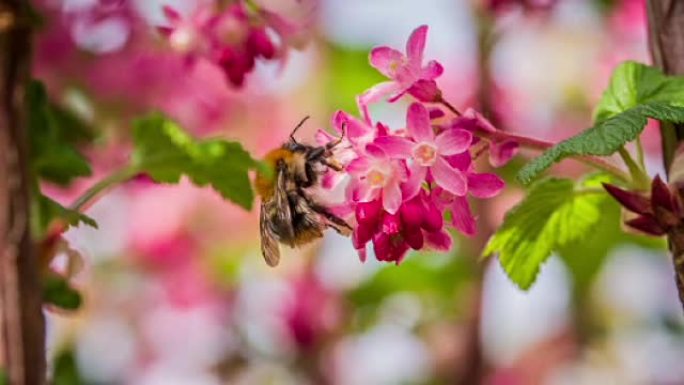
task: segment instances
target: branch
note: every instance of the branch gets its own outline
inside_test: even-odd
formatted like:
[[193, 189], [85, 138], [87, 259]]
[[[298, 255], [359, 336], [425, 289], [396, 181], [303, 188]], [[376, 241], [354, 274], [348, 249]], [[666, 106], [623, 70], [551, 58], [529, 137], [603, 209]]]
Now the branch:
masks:
[[10, 384], [23, 385], [39, 385], [45, 383], [45, 337], [42, 310], [42, 294], [37, 257], [29, 229], [30, 183], [27, 160], [27, 141], [25, 129], [24, 98], [25, 85], [29, 75], [31, 42], [28, 5], [25, 0], [0, 0], [0, 300], [1, 309], [0, 324], [0, 363], [8, 374]]
[[[649, 28], [649, 42], [651, 53], [654, 63], [662, 69], [665, 73], [673, 75], [684, 75], [684, 3], [680, 0], [648, 0], [647, 4]], [[675, 271], [675, 277], [681, 302], [684, 308], [684, 228], [674, 228], [668, 235], [668, 241], [673, 260]], [[684, 139], [684, 126], [661, 123], [661, 131], [663, 154], [663, 159], [665, 170], [670, 170], [675, 150]]]

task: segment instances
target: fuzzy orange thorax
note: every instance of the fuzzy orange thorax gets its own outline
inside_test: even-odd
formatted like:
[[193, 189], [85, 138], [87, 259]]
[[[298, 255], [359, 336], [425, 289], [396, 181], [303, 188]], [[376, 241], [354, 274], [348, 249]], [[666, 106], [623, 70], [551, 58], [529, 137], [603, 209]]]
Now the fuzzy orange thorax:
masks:
[[287, 149], [277, 148], [267, 153], [263, 159], [263, 163], [273, 171], [270, 175], [266, 175], [257, 171], [254, 183], [255, 184], [255, 188], [259, 196], [261, 196], [262, 200], [266, 200], [271, 199], [274, 194], [276, 173], [275, 172], [278, 162], [282, 160], [287, 164], [293, 157], [293, 153]]

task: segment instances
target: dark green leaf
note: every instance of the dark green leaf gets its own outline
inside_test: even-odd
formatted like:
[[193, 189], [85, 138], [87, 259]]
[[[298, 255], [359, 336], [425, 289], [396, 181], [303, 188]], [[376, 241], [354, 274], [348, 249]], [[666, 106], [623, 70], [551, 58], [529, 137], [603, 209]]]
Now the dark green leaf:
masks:
[[216, 139], [197, 141], [185, 132], [175, 123], [159, 114], [155, 114], [137, 121], [134, 126], [134, 136], [135, 148], [133, 156], [134, 167], [149, 174], [155, 181], [162, 183], [178, 183], [182, 175], [186, 175], [192, 182], [200, 186], [210, 185], [225, 198], [247, 209], [252, 208], [253, 194], [248, 174], [249, 170], [256, 167], [256, 163], [239, 143]]
[[48, 276], [43, 283], [43, 301], [45, 302], [66, 310], [76, 310], [81, 306], [82, 298], [79, 292], [71, 287], [66, 279], [53, 274]]
[[39, 194], [36, 200], [36, 206], [33, 211], [37, 217], [38, 230], [41, 234], [45, 232], [52, 221], [57, 220], [61, 220], [71, 226], [77, 226], [82, 223], [89, 226], [96, 228], [98, 227], [97, 222], [95, 220], [88, 216], [79, 212], [66, 208], [57, 202], [46, 196]]
[[88, 161], [76, 150], [75, 145], [82, 140], [90, 138], [86, 132], [83, 123], [68, 114], [66, 110], [61, 109], [50, 103], [45, 88], [40, 82], [34, 81], [27, 86], [26, 101], [28, 112], [28, 129], [30, 141], [30, 158], [33, 171], [39, 177], [58, 184], [67, 185], [73, 178], [90, 175], [91, 171]]
[[561, 142], [524, 166], [518, 174], [518, 178], [524, 185], [528, 183], [553, 164], [569, 156], [588, 156], [593, 155], [606, 156], [614, 153], [627, 143], [636, 139], [643, 130], [647, 122], [647, 118], [651, 118], [678, 123], [684, 122], [684, 107], [673, 106], [663, 102], [652, 102], [648, 104], [639, 105], [600, 122], [579, 134]]
[[[507, 213], [503, 223], [489, 241], [484, 251], [484, 255], [498, 254], [502, 266], [513, 282], [523, 289], [527, 289], [533, 284], [542, 265], [554, 251], [560, 247], [583, 238], [592, 230], [601, 217], [601, 205], [605, 203], [607, 195], [603, 193], [578, 193], [572, 181], [565, 179], [555, 179], [551, 178], [538, 182], [533, 186], [524, 200]], [[592, 181], [585, 183], [587, 187], [591, 186]]]

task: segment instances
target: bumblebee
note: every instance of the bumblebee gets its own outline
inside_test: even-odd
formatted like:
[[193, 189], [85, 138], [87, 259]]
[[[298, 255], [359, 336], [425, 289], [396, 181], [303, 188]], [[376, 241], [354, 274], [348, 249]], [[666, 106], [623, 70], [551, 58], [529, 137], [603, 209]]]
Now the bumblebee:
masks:
[[342, 138], [323, 146], [314, 146], [298, 143], [293, 136], [309, 117], [305, 117], [294, 129], [286, 143], [266, 154], [263, 161], [273, 173], [256, 172], [255, 187], [261, 198], [260, 219], [261, 250], [266, 263], [273, 268], [280, 260], [279, 242], [291, 247], [301, 246], [323, 236], [323, 231], [329, 227], [348, 237], [352, 229], [345, 221], [332, 213], [325, 207], [314, 200], [307, 189], [318, 185], [321, 175], [329, 169], [342, 172], [341, 168], [332, 158], [332, 149], [341, 142]]

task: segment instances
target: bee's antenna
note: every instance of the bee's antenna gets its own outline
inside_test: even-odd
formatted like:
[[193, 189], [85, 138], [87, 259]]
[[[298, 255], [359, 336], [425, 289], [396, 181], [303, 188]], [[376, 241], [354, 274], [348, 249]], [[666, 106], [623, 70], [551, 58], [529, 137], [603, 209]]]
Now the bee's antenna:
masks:
[[297, 143], [296, 139], [295, 141], [294, 135], [297, 131], [310, 117], [311, 116], [305, 116], [297, 125], [293, 130], [290, 135], [290, 140], [295, 143]]
[[342, 123], [341, 130], [341, 135], [338, 139], [333, 142], [328, 143], [326, 146], [327, 149], [331, 149], [341, 143], [344, 138], [346, 134], [347, 121], [346, 123], [346, 121]]

